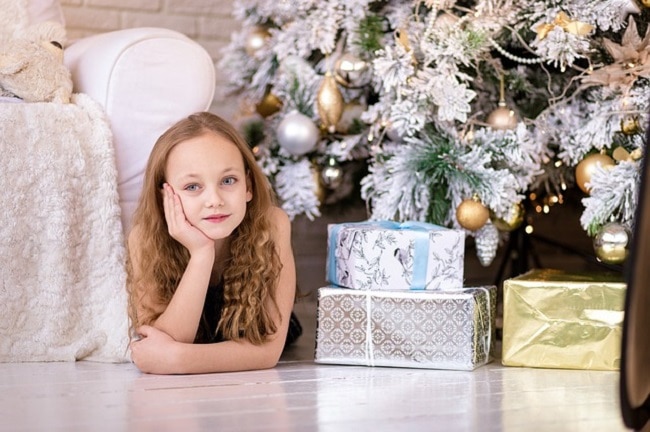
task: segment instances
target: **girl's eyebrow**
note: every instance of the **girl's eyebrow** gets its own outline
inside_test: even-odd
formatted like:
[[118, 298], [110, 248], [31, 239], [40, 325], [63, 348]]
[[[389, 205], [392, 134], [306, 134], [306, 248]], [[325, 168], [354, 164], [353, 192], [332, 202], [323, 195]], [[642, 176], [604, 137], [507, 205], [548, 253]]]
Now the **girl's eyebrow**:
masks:
[[188, 180], [195, 179], [201, 177], [197, 174], [193, 173], [186, 173], [188, 174], [184, 174], [179, 177], [179, 180]]
[[[242, 170], [236, 167], [232, 166], [233, 167], [228, 167], [220, 171], [219, 175], [226, 175], [235, 172], [237, 173], [242, 171]], [[191, 172], [190, 173], [182, 174], [179, 178], [179, 180], [183, 180], [201, 178], [200, 174], [199, 174]]]

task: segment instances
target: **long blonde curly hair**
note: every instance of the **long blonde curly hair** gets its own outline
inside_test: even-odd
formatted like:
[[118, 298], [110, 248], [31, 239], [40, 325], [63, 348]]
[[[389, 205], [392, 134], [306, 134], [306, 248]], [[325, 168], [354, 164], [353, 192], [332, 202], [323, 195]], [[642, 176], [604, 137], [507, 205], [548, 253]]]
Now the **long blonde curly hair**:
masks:
[[218, 116], [207, 112], [199, 112], [178, 122], [161, 135], [152, 149], [145, 172], [143, 187], [137, 208], [134, 214], [133, 227], [138, 230], [139, 245], [130, 245], [130, 251], [135, 247], [140, 265], [139, 279], [135, 279], [131, 256], [127, 261], [127, 285], [129, 296], [129, 313], [132, 334], [137, 326], [153, 323], [160, 314], [148, 313], [144, 316], [138, 316], [136, 305], [139, 301], [137, 286], [156, 288], [152, 298], [164, 305], [169, 304], [189, 261], [188, 250], [169, 235], [164, 213], [161, 189], [165, 179], [165, 169], [170, 152], [177, 144], [210, 132], [220, 135], [235, 144], [242, 154], [252, 194], [244, 219], [231, 236], [231, 258], [223, 274], [224, 290], [224, 306], [217, 328], [226, 340], [247, 340], [255, 344], [261, 344], [277, 330], [271, 311], [266, 307], [270, 302], [277, 313], [278, 307], [275, 296], [276, 287], [282, 265], [271, 233], [270, 208], [276, 204], [276, 198], [266, 177], [257, 164], [254, 156], [246, 142], [232, 125]]

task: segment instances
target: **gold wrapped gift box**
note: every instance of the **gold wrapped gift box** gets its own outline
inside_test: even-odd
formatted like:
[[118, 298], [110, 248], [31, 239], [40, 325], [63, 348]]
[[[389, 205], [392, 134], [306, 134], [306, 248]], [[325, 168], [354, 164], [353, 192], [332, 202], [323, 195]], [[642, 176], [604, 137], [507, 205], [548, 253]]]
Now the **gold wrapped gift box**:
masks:
[[548, 368], [610, 370], [618, 370], [620, 366], [622, 330], [626, 285], [622, 276], [614, 274], [580, 274], [548, 269], [537, 269], [504, 281], [502, 360], [503, 365]]

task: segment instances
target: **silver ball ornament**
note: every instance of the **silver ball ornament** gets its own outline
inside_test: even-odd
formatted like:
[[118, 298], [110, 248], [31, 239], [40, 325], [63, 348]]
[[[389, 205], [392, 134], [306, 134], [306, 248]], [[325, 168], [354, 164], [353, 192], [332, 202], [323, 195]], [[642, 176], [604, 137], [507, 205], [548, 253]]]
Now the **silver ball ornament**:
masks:
[[345, 53], [336, 60], [334, 67], [334, 76], [337, 82], [345, 87], [354, 88], [362, 87], [366, 85], [371, 81], [372, 75], [372, 70], [367, 62], [349, 53]]
[[628, 255], [629, 249], [630, 234], [627, 228], [621, 224], [616, 222], [610, 222], [602, 227], [593, 240], [593, 244], [596, 255], [599, 260], [608, 264], [620, 264], [624, 262]]
[[286, 151], [295, 156], [301, 156], [314, 150], [320, 138], [320, 131], [314, 123], [312, 119], [297, 111], [290, 111], [283, 119], [278, 126], [276, 132], [276, 137], [279, 143]]
[[329, 158], [327, 164], [322, 168], [321, 173], [321, 180], [324, 186], [330, 189], [334, 189], [338, 188], [341, 184], [343, 179], [343, 173], [342, 169], [338, 163], [334, 158]]

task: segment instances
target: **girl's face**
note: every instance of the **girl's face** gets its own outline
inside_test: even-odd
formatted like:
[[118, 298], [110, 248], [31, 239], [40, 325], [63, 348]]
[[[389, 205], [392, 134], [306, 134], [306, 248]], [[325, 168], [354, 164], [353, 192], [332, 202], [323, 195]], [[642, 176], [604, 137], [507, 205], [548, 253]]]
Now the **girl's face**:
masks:
[[193, 225], [213, 240], [226, 238], [238, 227], [245, 215], [247, 204], [253, 197], [245, 170], [243, 158], [237, 146], [225, 138], [213, 133], [206, 133], [198, 137], [177, 144], [171, 151], [168, 157], [165, 173], [166, 181], [180, 198], [186, 218]]

